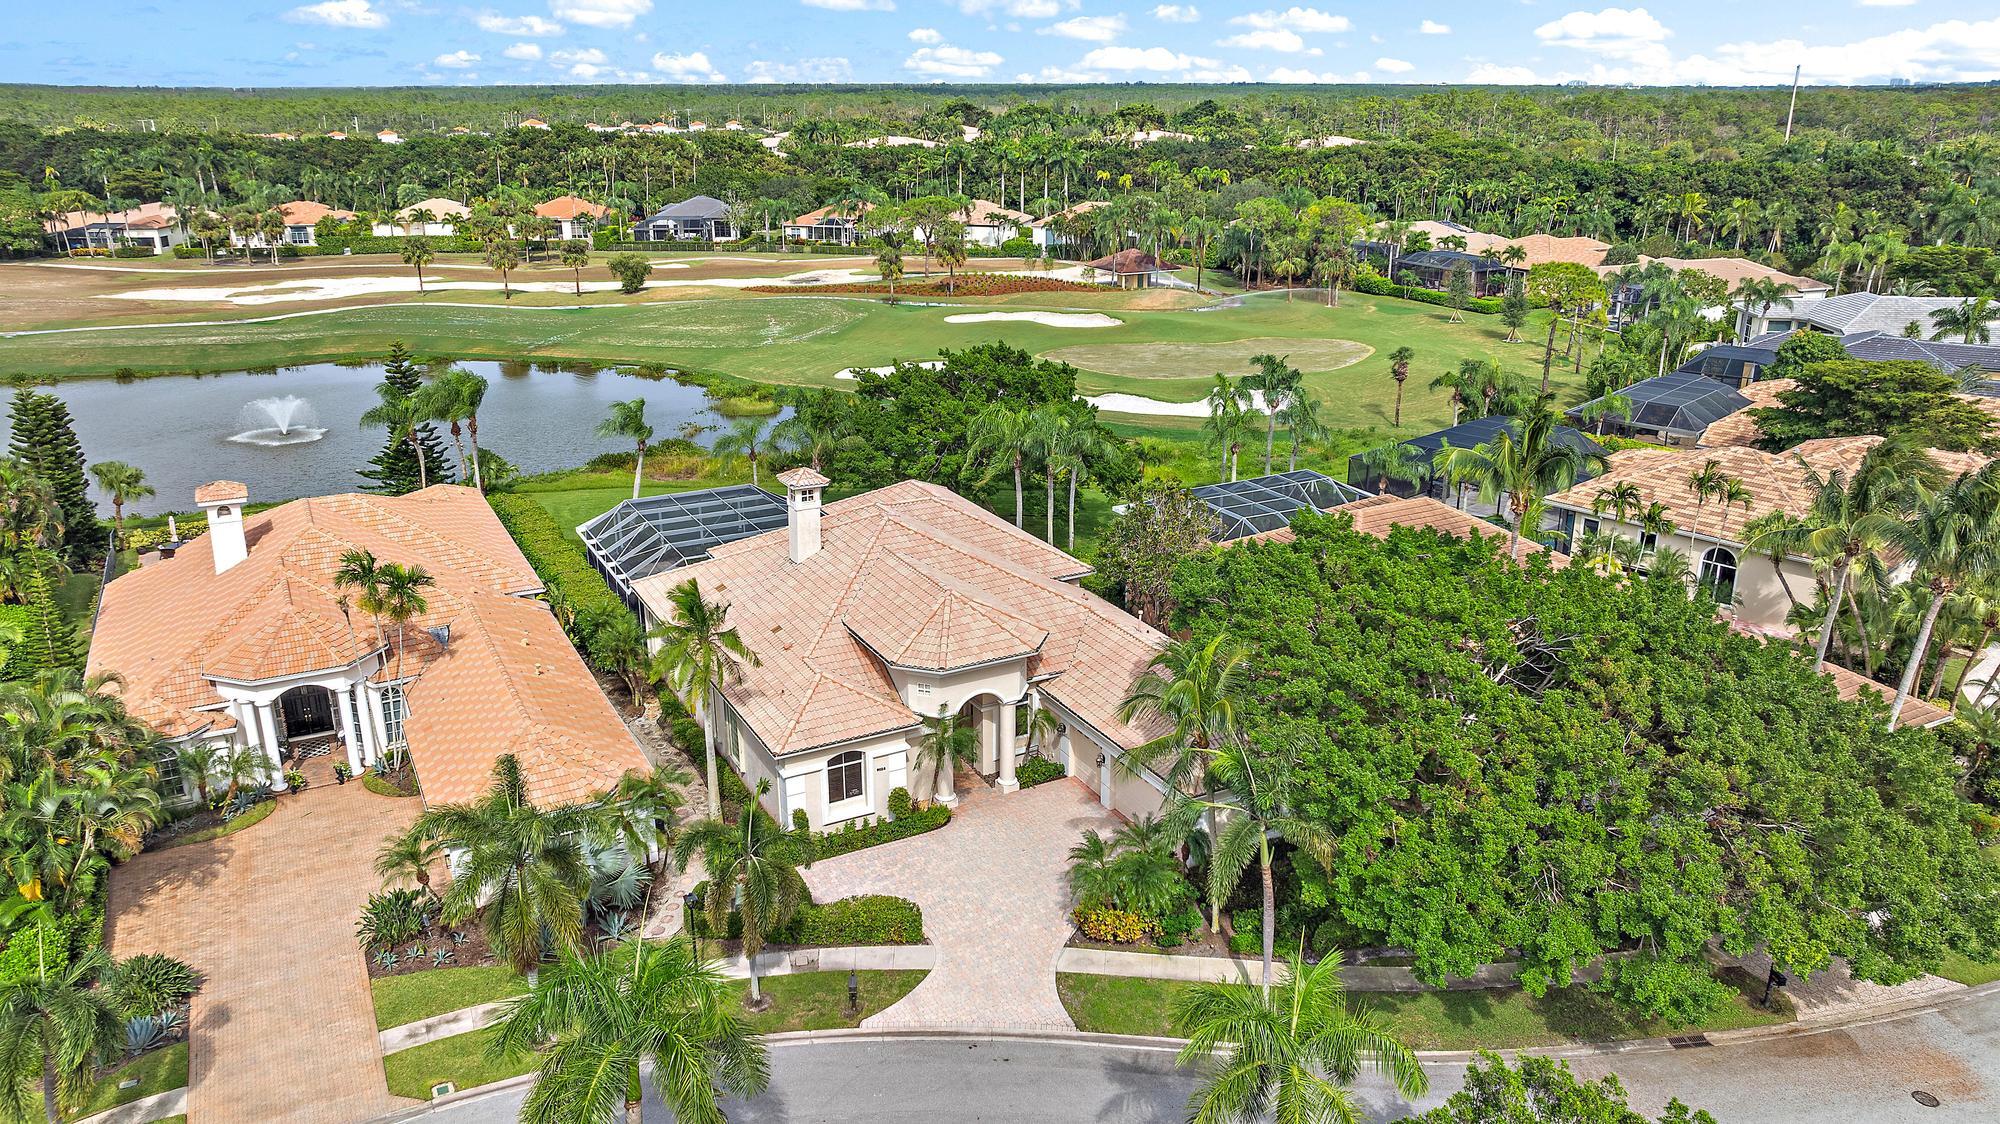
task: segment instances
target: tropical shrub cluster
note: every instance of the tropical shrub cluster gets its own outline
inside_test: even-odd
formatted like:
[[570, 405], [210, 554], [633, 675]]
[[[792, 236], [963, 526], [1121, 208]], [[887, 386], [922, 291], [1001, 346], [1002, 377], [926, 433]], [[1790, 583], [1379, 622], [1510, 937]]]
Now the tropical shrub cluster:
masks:
[[[1355, 277], [1353, 287], [1356, 291], [1372, 295], [1397, 297], [1424, 303], [1449, 307], [1455, 304], [1452, 295], [1446, 292], [1395, 282], [1379, 275], [1364, 271]], [[1504, 299], [1497, 297], [1469, 297], [1462, 300], [1463, 310], [1489, 315], [1500, 314]]]
[[892, 819], [883, 819], [867, 822], [851, 821], [834, 830], [815, 834], [813, 843], [815, 860], [829, 858], [874, 846], [930, 832], [948, 824], [952, 817], [951, 810], [943, 805], [934, 804], [921, 810], [912, 809]]
[[1344, 943], [1409, 949], [1418, 978], [1433, 983], [1515, 955], [1532, 992], [1568, 982], [1579, 968], [1612, 952], [1629, 952], [1602, 986], [1641, 1010], [1681, 1017], [1719, 997], [1702, 959], [1711, 942], [1736, 955], [1761, 946], [1795, 976], [1820, 970], [1841, 955], [1860, 978], [1893, 983], [1935, 968], [1948, 950], [1983, 959], [2000, 943], [2000, 872], [1979, 852], [1951, 756], [1927, 730], [1888, 730], [1880, 702], [1847, 702], [1793, 650], [1731, 632], [1676, 579], [1620, 584], [1581, 566], [1554, 572], [1535, 559], [1524, 570], [1499, 557], [1493, 539], [1474, 543], [1402, 528], [1383, 542], [1355, 533], [1346, 517], [1302, 515], [1292, 543], [1240, 545], [1183, 560], [1174, 583], [1178, 625], [1200, 638], [1231, 634], [1250, 651], [1243, 730], [1265, 752], [1296, 763], [1294, 809], [1332, 838], [1325, 907], [1299, 925], [1334, 924]]
[[[766, 936], [766, 943], [800, 947], [918, 944], [924, 941], [921, 907], [907, 899], [884, 895], [864, 895], [823, 903], [801, 902], [788, 923]], [[694, 934], [704, 939], [741, 939], [743, 919], [738, 911], [729, 911], [725, 928], [718, 929], [704, 911], [694, 912]], [[696, 898], [703, 898], [708, 891], [708, 882], [695, 887]]]
[[1201, 926], [1195, 890], [1177, 848], [1187, 833], [1186, 823], [1158, 821], [1148, 817], [1123, 825], [1108, 838], [1090, 829], [1070, 851], [1069, 883], [1077, 903], [1072, 916], [1086, 939], [1116, 943], [1135, 943], [1152, 939], [1164, 946], [1177, 945]]
[[1018, 783], [1024, 789], [1064, 777], [1066, 773], [1063, 765], [1045, 757], [1031, 755], [1022, 759], [1017, 768], [1016, 775]]

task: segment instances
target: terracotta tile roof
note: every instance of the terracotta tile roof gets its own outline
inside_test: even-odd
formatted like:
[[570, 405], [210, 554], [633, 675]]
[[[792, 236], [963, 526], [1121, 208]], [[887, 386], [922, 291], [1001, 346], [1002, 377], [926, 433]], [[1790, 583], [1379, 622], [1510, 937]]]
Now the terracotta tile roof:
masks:
[[705, 596], [729, 604], [729, 621], [761, 661], [722, 691], [763, 743], [779, 756], [915, 726], [919, 718], [899, 696], [882, 660], [893, 658], [926, 668], [954, 667], [1031, 652], [1028, 669], [1054, 699], [1108, 737], [1130, 747], [1148, 740], [1154, 733], [1119, 721], [1117, 708], [1165, 641], [1160, 633], [1067, 581], [1088, 572], [1087, 566], [946, 489], [912, 480], [826, 505], [821, 516], [821, 550], [800, 564], [788, 562], [788, 536], [782, 529], [720, 546], [702, 563], [641, 579], [633, 587], [656, 619], [665, 619], [667, 594], [683, 581], [696, 580]]
[[824, 487], [832, 482], [827, 477], [808, 466], [800, 466], [778, 474], [777, 480], [788, 488]]
[[[1893, 702], [1897, 690], [1830, 661], [1825, 668], [1825, 673], [1832, 677], [1840, 698], [1853, 701], [1865, 690], [1875, 694], [1886, 702]], [[1950, 712], [1916, 696], [1906, 700], [1898, 722], [1899, 727], [1933, 727], [1952, 718]]]
[[970, 226], [983, 225], [998, 225], [1003, 221], [1009, 224], [1024, 227], [1032, 223], [1032, 216], [985, 199], [973, 199], [965, 211], [954, 213]]
[[1522, 264], [1529, 267], [1549, 262], [1568, 262], [1594, 267], [1600, 265], [1611, 244], [1587, 237], [1560, 237], [1538, 233], [1499, 244], [1496, 249], [1503, 252], [1508, 246], [1519, 246], [1526, 255]]
[[[1746, 279], [1768, 279], [1791, 285], [1798, 294], [1828, 292], [1831, 286], [1813, 278], [1790, 274], [1748, 259], [1733, 257], [1690, 259], [1669, 257], [1655, 258], [1641, 256], [1636, 260], [1639, 267], [1656, 262], [1676, 271], [1694, 270], [1724, 281], [1732, 291]], [[1598, 272], [1607, 274], [1625, 268], [1620, 266], [1598, 266]]]
[[458, 201], [440, 197], [436, 197], [420, 201], [402, 209], [397, 212], [395, 221], [400, 222], [407, 221], [408, 216], [419, 210], [428, 210], [433, 216], [433, 221], [447, 222], [455, 218], [463, 218], [470, 215], [470, 208]]
[[1088, 263], [1090, 268], [1108, 271], [1117, 275], [1146, 274], [1157, 272], [1171, 268], [1164, 265], [1152, 254], [1137, 248], [1126, 248]]
[[[1356, 532], [1384, 539], [1395, 526], [1428, 528], [1459, 538], [1478, 536], [1501, 539], [1503, 544], [1509, 536], [1506, 530], [1429, 497], [1401, 497], [1378, 495], [1336, 506], [1326, 510], [1351, 515]], [[1522, 542], [1523, 553], [1545, 553], [1554, 567], [1561, 568], [1568, 564], [1568, 556], [1525, 538]], [[1289, 526], [1249, 537], [1257, 541], [1290, 542], [1296, 537]]]
[[1080, 216], [1110, 205], [1108, 201], [1096, 200], [1085, 200], [1035, 221], [1032, 225], [1039, 228], [1048, 226], [1059, 218]]
[[[1598, 493], [1626, 481], [1636, 484], [1644, 502], [1661, 502], [1683, 534], [1694, 529], [1698, 518], [1701, 537], [1741, 544], [1744, 526], [1774, 509], [1803, 518], [1810, 503], [1806, 471], [1808, 467], [1824, 476], [1836, 470], [1851, 472], [1881, 437], [1857, 436], [1812, 440], [1779, 455], [1741, 446], [1711, 448], [1626, 450], [1611, 454], [1608, 471], [1593, 480], [1547, 497], [1551, 504], [1587, 512]], [[1724, 473], [1741, 480], [1753, 498], [1747, 508], [1739, 505], [1698, 504], [1687, 479], [1713, 459]], [[1931, 455], [1949, 475], [1970, 471], [1988, 462], [1982, 455], [1931, 450]]]
[[[828, 205], [795, 217], [786, 226], [813, 226], [829, 218], [840, 218], [852, 221], [853, 216], [848, 214], [834, 214], [839, 209], [832, 205]], [[874, 209], [873, 205], [862, 204], [859, 212], [863, 215]]]
[[239, 482], [222, 480], [211, 482], [197, 487], [194, 497], [197, 504], [221, 503], [246, 500], [248, 496], [248, 486]]
[[88, 210], [71, 211], [44, 222], [45, 228], [53, 233], [75, 229], [94, 223], [121, 224], [131, 228], [148, 229], [165, 229], [178, 223], [178, 213], [173, 203], [149, 202], [133, 208], [118, 211]]
[[602, 219], [610, 212], [608, 207], [571, 195], [563, 195], [537, 205], [534, 209], [534, 214], [540, 217], [552, 218], [560, 220], [574, 220], [584, 214], [596, 219]]
[[1751, 404], [1712, 423], [1700, 438], [1699, 444], [1704, 447], [1749, 446], [1762, 439], [1763, 435], [1750, 410], [1778, 406], [1777, 395], [1796, 386], [1796, 379], [1774, 379], [1751, 383], [1740, 388], [1740, 392]]
[[335, 209], [316, 201], [300, 200], [282, 204], [278, 208], [287, 225], [298, 226], [311, 226], [324, 218], [331, 217], [342, 220], [350, 220], [356, 217], [353, 211]]
[[[107, 585], [89, 655], [89, 673], [118, 672], [130, 711], [168, 737], [232, 726], [214, 679], [252, 681], [348, 667], [379, 648], [388, 653], [374, 680], [414, 678], [407, 740], [428, 799], [449, 801], [473, 794], [452, 777], [484, 778], [496, 755], [518, 747], [538, 795], [600, 787], [605, 771], [644, 766], [638, 750], [546, 607], [524, 596], [539, 592], [542, 584], [482, 497], [467, 487], [440, 485], [403, 497], [352, 494], [296, 500], [244, 518], [248, 557], [217, 575], [208, 534], [189, 541], [171, 559], [152, 562]], [[344, 552], [369, 549], [381, 560], [424, 566], [437, 584], [425, 593], [430, 609], [400, 631], [381, 632], [331, 580]], [[248, 489], [220, 481], [202, 492], [241, 501]], [[473, 712], [480, 721], [461, 731], [454, 716]], [[494, 713], [507, 714], [504, 729], [491, 724]]]

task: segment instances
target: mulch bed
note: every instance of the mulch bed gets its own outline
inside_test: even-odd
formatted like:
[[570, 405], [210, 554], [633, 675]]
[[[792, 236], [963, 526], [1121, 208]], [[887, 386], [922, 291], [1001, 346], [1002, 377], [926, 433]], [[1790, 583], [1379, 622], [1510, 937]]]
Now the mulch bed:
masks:
[[[439, 926], [422, 940], [396, 948], [400, 961], [396, 967], [385, 970], [376, 960], [374, 954], [362, 951], [370, 979], [404, 975], [441, 968], [488, 966], [497, 964], [481, 927], [475, 921], [457, 926]], [[428, 952], [439, 947], [453, 950], [453, 959], [442, 964], [433, 964]], [[454, 943], [452, 933], [462, 933], [466, 938], [463, 943]]]
[[1066, 945], [1070, 947], [1110, 951], [1226, 958], [1236, 955], [1229, 950], [1227, 937], [1206, 931], [1175, 947], [1168, 948], [1146, 943], [1121, 944], [1090, 940], [1075, 930]]

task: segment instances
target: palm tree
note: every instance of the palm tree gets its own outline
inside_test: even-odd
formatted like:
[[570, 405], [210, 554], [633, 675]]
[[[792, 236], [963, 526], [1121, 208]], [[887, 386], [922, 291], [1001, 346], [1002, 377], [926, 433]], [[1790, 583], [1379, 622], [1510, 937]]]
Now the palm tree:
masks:
[[936, 718], [924, 718], [925, 731], [917, 738], [911, 769], [916, 774], [927, 772], [931, 774], [930, 799], [936, 801], [941, 791], [944, 799], [955, 799], [954, 776], [958, 765], [971, 765], [977, 760], [978, 748], [975, 728], [961, 722], [957, 715], [941, 712]]
[[416, 273], [420, 293], [424, 291], [423, 268], [433, 262], [435, 255], [429, 240], [426, 236], [406, 237], [400, 248], [400, 255], [404, 264], [412, 266]]
[[992, 403], [973, 418], [968, 434], [967, 464], [985, 459], [989, 462], [987, 474], [979, 483], [986, 483], [1003, 463], [1012, 468], [1014, 485], [1014, 522], [1017, 529], [1024, 526], [1023, 464], [1026, 456], [1033, 446], [1034, 433], [1032, 420], [1027, 412], [999, 403]]
[[494, 952], [520, 974], [531, 974], [550, 948], [576, 950], [581, 943], [583, 900], [589, 877], [586, 846], [607, 836], [605, 815], [595, 805], [567, 804], [539, 807], [532, 802], [516, 756], [503, 753], [493, 765], [493, 783], [486, 794], [468, 803], [436, 805], [422, 813], [413, 828], [460, 855], [442, 902], [442, 916], [453, 925], [478, 914], [483, 916], [485, 933]]
[[722, 1094], [750, 1098], [768, 1085], [769, 1067], [764, 1044], [733, 1004], [733, 985], [683, 937], [635, 950], [629, 973], [613, 956], [580, 957], [567, 954], [536, 979], [527, 993], [508, 1001], [498, 1016], [490, 1051], [496, 1057], [538, 1054], [538, 1077], [521, 1109], [520, 1119], [529, 1124], [607, 1124], [633, 1116], [629, 1099], [639, 1084], [641, 1067], [651, 1065], [654, 1087], [676, 1120], [720, 1124], [724, 1117], [718, 1102]]
[[480, 451], [478, 439], [478, 413], [489, 385], [484, 376], [459, 368], [453, 368], [441, 375], [427, 388], [432, 396], [431, 403], [435, 419], [448, 422], [456, 444], [461, 420], [465, 424], [470, 450], [471, 475], [476, 489], [483, 492], [483, 475], [480, 465]]
[[1210, 901], [1226, 901], [1253, 859], [1259, 864], [1262, 892], [1262, 987], [1267, 996], [1272, 986], [1276, 911], [1275, 882], [1273, 868], [1273, 839], [1281, 839], [1313, 858], [1330, 875], [1335, 839], [1322, 825], [1296, 812], [1296, 787], [1292, 770], [1293, 754], [1262, 755], [1243, 740], [1232, 740], [1210, 755], [1208, 778], [1211, 788], [1229, 794], [1220, 800], [1202, 798], [1194, 803], [1223, 812], [1221, 836], [1212, 843], [1208, 869]]
[[[1402, 345], [1389, 354], [1392, 378], [1396, 385], [1393, 421], [1393, 427], [1399, 429], [1404, 386], [1409, 376], [1411, 363], [1415, 357], [1414, 349]], [[1453, 409], [1456, 415], [1456, 399]]]
[[210, 783], [211, 775], [223, 756], [223, 746], [214, 742], [190, 742], [178, 748], [175, 759], [180, 774], [192, 781], [196, 789], [199, 805], [205, 808], [209, 805]]
[[599, 423], [595, 431], [597, 436], [607, 438], [624, 438], [636, 444], [636, 455], [632, 498], [639, 498], [646, 449], [654, 434], [654, 430], [645, 420], [645, 398], [637, 398], [627, 401], [612, 402], [607, 418]]
[[144, 470], [121, 461], [104, 461], [92, 465], [89, 470], [100, 491], [111, 500], [114, 510], [114, 531], [122, 533], [122, 512], [126, 503], [155, 495], [155, 490], [146, 480]]
[[485, 264], [500, 273], [503, 283], [503, 299], [511, 299], [510, 272], [521, 264], [520, 254], [517, 248], [511, 241], [497, 240], [487, 245], [484, 256]]
[[706, 774], [710, 816], [721, 815], [715, 742], [721, 735], [721, 723], [710, 707], [720, 686], [739, 678], [742, 666], [759, 667], [760, 661], [733, 627], [727, 626], [728, 603], [706, 601], [696, 581], [691, 579], [676, 585], [669, 596], [673, 617], [655, 628], [650, 635], [661, 642], [654, 656], [653, 674], [683, 697], [690, 711], [701, 717], [706, 734]]
[[1240, 383], [1219, 372], [1215, 375], [1207, 401], [1210, 412], [1204, 427], [1210, 442], [1222, 452], [1222, 471], [1231, 482], [1237, 479], [1237, 457], [1248, 423], [1249, 394]]
[[1181, 1066], [1204, 1066], [1205, 1076], [1191, 1098], [1187, 1114], [1188, 1124], [1247, 1124], [1271, 1118], [1283, 1124], [1359, 1124], [1368, 1116], [1349, 1088], [1365, 1061], [1387, 1076], [1402, 1096], [1413, 1100], [1428, 1091], [1427, 1078], [1416, 1055], [1370, 1012], [1348, 1005], [1340, 977], [1341, 961], [1337, 953], [1310, 965], [1297, 956], [1289, 957], [1286, 983], [1275, 994], [1221, 983], [1197, 983], [1176, 998], [1171, 1009], [1175, 1025], [1189, 1039], [1176, 1058]]
[[1261, 393], [1267, 421], [1264, 474], [1271, 475], [1278, 414], [1294, 397], [1303, 394], [1303, 373], [1288, 364], [1288, 356], [1277, 356], [1267, 353], [1252, 357], [1253, 372], [1240, 381], [1241, 388]]
[[562, 266], [573, 269], [574, 295], [581, 296], [581, 270], [588, 265], [591, 257], [591, 245], [589, 241], [582, 239], [565, 240], [561, 245], [560, 260]]
[[2000, 319], [2000, 303], [1996, 303], [1992, 297], [1983, 295], [1965, 300], [1957, 305], [1940, 309], [1932, 313], [1933, 340], [1941, 340], [1957, 334], [1965, 344], [1988, 344], [1991, 340], [1991, 324]]
[[438, 896], [430, 875], [445, 858], [445, 850], [436, 838], [414, 827], [386, 840], [378, 851], [374, 866], [375, 873], [384, 879], [387, 887], [407, 882], [414, 884], [435, 900]]
[[1093, 425], [1070, 425], [1059, 434], [1050, 454], [1052, 469], [1067, 479], [1067, 550], [1074, 552], [1077, 496], [1080, 481], [1094, 461], [1104, 454], [1106, 447], [1098, 428]]
[[1433, 455], [1415, 445], [1405, 442], [1396, 442], [1371, 449], [1362, 454], [1361, 466], [1368, 477], [1376, 478], [1376, 491], [1379, 495], [1385, 493], [1391, 480], [1420, 486], [1431, 473]]
[[1532, 407], [1488, 442], [1472, 448], [1448, 447], [1439, 451], [1443, 459], [1439, 468], [1450, 480], [1475, 484], [1481, 501], [1498, 504], [1504, 497], [1511, 511], [1509, 556], [1519, 562], [1524, 519], [1531, 506], [1547, 494], [1573, 485], [1579, 479], [1605, 472], [1609, 459], [1600, 452], [1588, 452], [1577, 446], [1564, 443], [1557, 437], [1560, 424], [1552, 394], [1542, 394]]
[[753, 486], [760, 485], [759, 465], [763, 455], [767, 450], [767, 419], [753, 417], [739, 419], [733, 424], [729, 432], [717, 440], [712, 448], [720, 466], [726, 470], [740, 457], [748, 460], [752, 470]]
[[1045, 481], [1045, 539], [1052, 547], [1055, 543], [1055, 508], [1056, 480], [1061, 450], [1066, 447], [1069, 433], [1075, 428], [1069, 415], [1063, 408], [1051, 404], [1036, 408], [1028, 414], [1028, 435], [1032, 450], [1042, 459]]
[[[360, 593], [359, 608], [374, 620], [379, 644], [383, 638], [380, 621], [384, 608], [382, 597], [383, 574], [381, 565], [371, 551], [363, 549], [352, 549], [342, 553], [332, 580], [337, 590], [356, 590]], [[344, 599], [341, 605], [345, 613]]]
[[1887, 546], [1915, 567], [1916, 575], [1930, 591], [1931, 598], [1893, 701], [1888, 725], [1893, 731], [1925, 659], [1937, 617], [1949, 597], [1963, 585], [2000, 570], [2000, 529], [1995, 526], [1993, 497], [2000, 470], [1990, 465], [1976, 472], [1962, 474], [1941, 488], [1933, 488], [1920, 480], [1908, 483], [1908, 515], [1887, 525]]
[[391, 439], [403, 441], [411, 446], [418, 469], [420, 490], [428, 487], [427, 460], [423, 443], [423, 424], [429, 419], [417, 394], [407, 393], [387, 381], [375, 385], [378, 402], [360, 416], [361, 428], [383, 427], [388, 431]]
[[889, 287], [889, 302], [893, 304], [896, 298], [895, 287], [904, 275], [904, 270], [901, 247], [886, 234], [879, 241], [879, 245], [875, 259], [875, 263], [881, 278]]
[[1935, 461], [1913, 442], [1894, 438], [1869, 449], [1850, 476], [1837, 469], [1824, 475], [1808, 466], [1805, 481], [1809, 504], [1801, 522], [1811, 529], [1800, 538], [1798, 545], [1820, 568], [1831, 571], [1833, 584], [1816, 646], [1816, 667], [1824, 668], [1838, 615], [1846, 598], [1850, 582], [1859, 577], [1873, 584], [1887, 585], [1888, 570], [1886, 558], [1903, 480], [1936, 485], [1940, 473]]
[[[1167, 726], [1165, 732], [1118, 757], [1120, 767], [1132, 774], [1144, 768], [1157, 773], [1173, 791], [1205, 793], [1212, 788], [1207, 774], [1214, 754], [1237, 739], [1248, 694], [1247, 652], [1230, 638], [1219, 634], [1204, 643], [1193, 640], [1170, 640], [1119, 706], [1119, 718], [1128, 723], [1147, 721]], [[1214, 808], [1204, 810], [1210, 839], [1219, 838], [1219, 824]], [[1210, 898], [1211, 927], [1220, 930], [1220, 899]]]
[[422, 565], [405, 565], [397, 563], [382, 563], [378, 571], [379, 584], [378, 589], [379, 616], [388, 619], [397, 626], [397, 652], [396, 679], [402, 681], [402, 662], [404, 650], [407, 646], [406, 627], [408, 622], [427, 613], [430, 607], [423, 591], [434, 586], [435, 580]]
[[634, 615], [627, 613], [610, 615], [592, 634], [589, 641], [589, 655], [592, 663], [619, 676], [624, 682], [632, 699], [634, 716], [642, 716], [646, 708], [646, 690], [651, 677], [651, 654], [648, 649], [645, 632]]
[[[770, 936], [782, 930], [811, 895], [798, 868], [811, 866], [814, 843], [809, 829], [782, 829], [769, 817], [756, 814], [755, 808], [745, 808], [734, 826], [717, 817], [688, 825], [676, 847], [676, 861], [684, 867], [691, 856], [700, 855], [710, 878], [702, 901], [710, 932], [720, 936], [728, 932], [731, 909], [740, 916], [742, 951], [748, 965], [751, 1009], [761, 1010], [768, 1006], [761, 993], [756, 958]], [[769, 780], [759, 777], [753, 797], [753, 805], [769, 790]]]
[[1287, 402], [1281, 419], [1287, 427], [1289, 440], [1288, 471], [1297, 469], [1301, 444], [1323, 440], [1331, 431], [1320, 417], [1320, 403], [1309, 394], [1300, 393]]
[[101, 985], [115, 972], [110, 956], [101, 949], [92, 948], [51, 972], [44, 967], [0, 987], [0, 1063], [14, 1079], [0, 1085], [0, 1096], [17, 1119], [33, 1115], [33, 1091], [39, 1090], [42, 1113], [49, 1124], [62, 1120], [62, 1098], [76, 1100], [89, 1089], [93, 1069], [102, 1058], [115, 1052], [124, 1040], [123, 1020], [114, 1000], [114, 988]]

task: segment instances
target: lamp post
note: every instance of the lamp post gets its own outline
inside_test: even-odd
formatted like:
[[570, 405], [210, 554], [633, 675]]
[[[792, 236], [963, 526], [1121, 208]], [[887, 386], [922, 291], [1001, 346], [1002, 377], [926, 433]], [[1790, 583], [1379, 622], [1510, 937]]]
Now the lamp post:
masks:
[[858, 973], [851, 969], [847, 977], [847, 985], [848, 1005], [850, 1014], [858, 1014], [859, 1008], [859, 997], [858, 992], [859, 984]]

